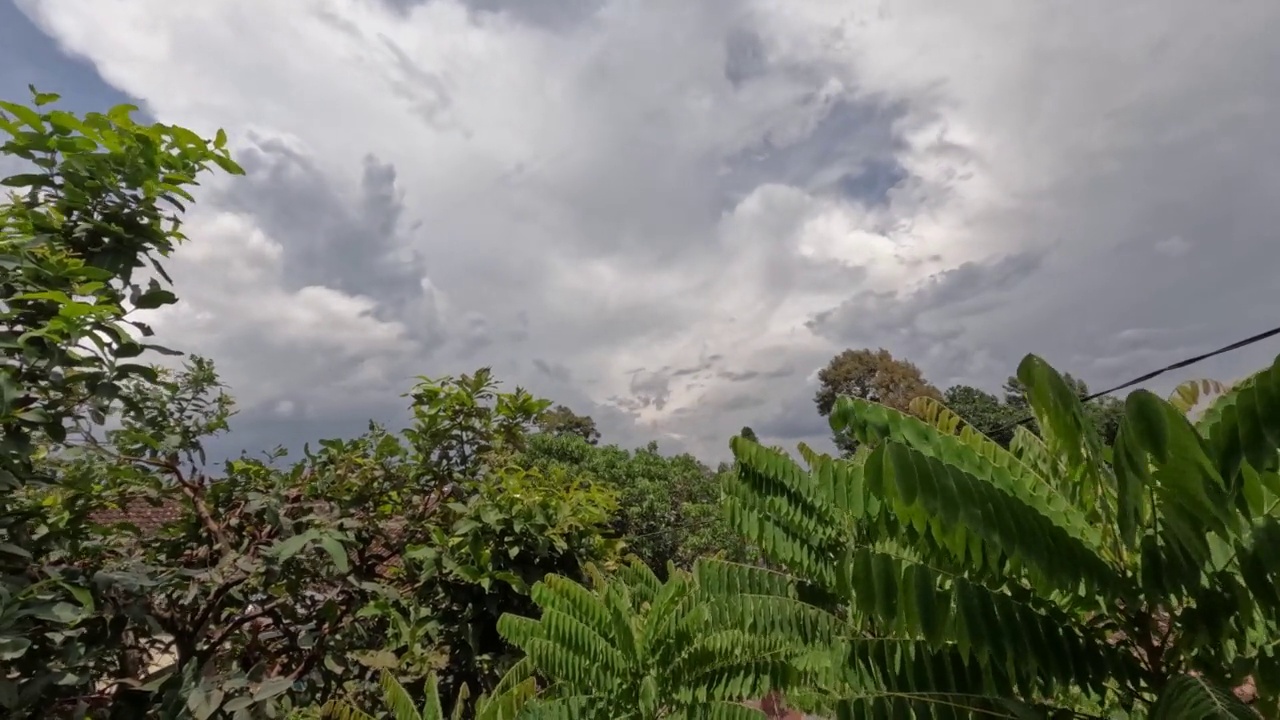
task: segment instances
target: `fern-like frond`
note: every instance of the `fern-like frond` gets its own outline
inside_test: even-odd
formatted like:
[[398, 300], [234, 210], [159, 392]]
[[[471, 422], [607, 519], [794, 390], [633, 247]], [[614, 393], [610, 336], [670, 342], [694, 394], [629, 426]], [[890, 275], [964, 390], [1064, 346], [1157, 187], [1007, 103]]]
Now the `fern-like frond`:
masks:
[[1009, 446], [1009, 451], [1036, 474], [1042, 477], [1059, 477], [1067, 475], [1059, 458], [1054, 457], [1049, 451], [1043, 440], [1025, 426], [1018, 425], [1014, 427]]
[[1253, 600], [1264, 610], [1268, 619], [1280, 623], [1280, 551], [1280, 520], [1273, 516], [1266, 516], [1256, 521], [1248, 535], [1237, 548], [1237, 556], [1241, 578], [1252, 595]]
[[475, 714], [476, 720], [516, 720], [524, 706], [537, 695], [537, 686], [534, 676], [534, 668], [528, 657], [523, 657], [506, 671], [490, 693], [479, 698], [476, 704]]
[[1020, 588], [993, 590], [962, 577], [940, 572], [913, 559], [864, 547], [854, 553], [850, 568], [855, 597], [852, 605], [858, 613], [873, 620], [881, 632], [895, 637], [920, 638], [937, 650], [953, 647], [966, 657], [976, 657], [984, 667], [997, 666], [1024, 696], [1051, 695], [1056, 687], [1075, 683], [1100, 691], [1107, 679], [1134, 679], [1141, 673], [1132, 655], [1109, 644], [1104, 636], [1081, 628], [1068, 613]]
[[848, 540], [844, 533], [846, 524], [837, 514], [837, 510], [813, 476], [784, 454], [740, 438], [734, 438], [732, 445], [739, 468], [738, 474], [725, 483], [726, 516], [731, 525], [759, 547], [767, 557], [820, 584], [833, 585], [835, 578], [835, 560]]
[[520, 716], [520, 720], [595, 720], [617, 716], [618, 708], [612, 707], [610, 695], [600, 694], [562, 696], [536, 700], [526, 705]]
[[1271, 366], [1238, 383], [1209, 406], [1197, 424], [1199, 431], [1206, 437], [1221, 476], [1231, 489], [1236, 487], [1241, 465], [1247, 462], [1259, 471], [1275, 471], [1280, 465], [1280, 356]]
[[958, 559], [966, 559], [974, 565], [987, 565], [1016, 578], [1020, 567], [1030, 575], [1033, 587], [1042, 592], [1053, 590], [1073, 594], [1085, 587], [1092, 596], [1119, 597], [1129, 595], [1126, 579], [1090, 546], [1020, 499], [964, 471], [904, 445], [890, 442], [877, 449], [868, 460], [865, 469], [869, 490], [890, 503], [894, 513], [921, 532], [929, 531]]
[[530, 593], [533, 600], [541, 607], [559, 610], [583, 625], [608, 643], [614, 643], [619, 639], [615, 637], [616, 628], [611, 613], [599, 597], [581, 585], [566, 578], [555, 575], [549, 575], [532, 587]]
[[1017, 691], [1017, 682], [1005, 673], [1005, 667], [982, 664], [976, 656], [965, 654], [956, 647], [934, 648], [923, 641], [891, 638], [869, 638], [852, 641], [848, 647], [843, 688], [837, 691], [841, 698], [836, 705], [837, 717], [858, 718], [906, 718], [935, 719], [1020, 717], [1015, 711], [1021, 704], [1011, 700]]
[[394, 720], [443, 720], [438, 694], [436, 678], [432, 674], [428, 679], [426, 689], [427, 697], [423, 712], [431, 714], [420, 713], [406, 690], [390, 672], [384, 670], [381, 675], [380, 684], [383, 691], [385, 700], [392, 713]]
[[[1121, 539], [1131, 547], [1136, 545], [1139, 527], [1146, 523], [1149, 512], [1154, 512], [1163, 530], [1180, 545], [1180, 549], [1203, 563], [1209, 560], [1205, 536], [1211, 532], [1227, 539], [1239, 533], [1239, 519], [1233, 509], [1230, 492], [1195, 428], [1176, 408], [1148, 391], [1140, 390], [1129, 395], [1125, 404], [1125, 414], [1117, 436], [1113, 458], [1117, 487], [1117, 520]], [[1150, 495], [1155, 498], [1155, 507], [1148, 509]]]
[[1151, 710], [1150, 720], [1260, 720], [1261, 716], [1238, 699], [1229, 691], [1213, 686], [1202, 678], [1189, 675], [1179, 675], [1170, 680]]
[[707, 703], [694, 710], [677, 711], [669, 716], [673, 720], [766, 720], [767, 716], [762, 711], [748, 707], [740, 703], [715, 701]]
[[1086, 413], [1081, 399], [1061, 375], [1044, 360], [1034, 355], [1027, 355], [1018, 365], [1017, 376], [1026, 388], [1026, 396], [1043, 438], [1053, 456], [1061, 458], [1068, 473], [1058, 487], [1071, 497], [1078, 508], [1096, 511], [1095, 519], [1110, 523], [1110, 503], [1106, 502], [1112, 480], [1105, 460], [1102, 440]]
[[921, 420], [885, 406], [856, 399], [843, 399], [832, 415], [832, 425], [848, 428], [862, 441], [890, 440], [907, 445], [921, 453], [958, 468], [1012, 495], [1047, 517], [1072, 536], [1095, 548], [1101, 546], [1101, 535], [1051, 480], [1039, 474], [1015, 455], [970, 427], [962, 426], [960, 419], [939, 402], [930, 398], [916, 398], [911, 409], [926, 419]]
[[378, 720], [375, 717], [363, 711], [346, 701], [338, 699], [328, 700], [321, 708], [319, 714], [320, 720]]
[[661, 589], [663, 585], [661, 581], [646, 563], [633, 561], [616, 568], [614, 576], [624, 582], [630, 588], [632, 596], [637, 605], [652, 602], [655, 596]]

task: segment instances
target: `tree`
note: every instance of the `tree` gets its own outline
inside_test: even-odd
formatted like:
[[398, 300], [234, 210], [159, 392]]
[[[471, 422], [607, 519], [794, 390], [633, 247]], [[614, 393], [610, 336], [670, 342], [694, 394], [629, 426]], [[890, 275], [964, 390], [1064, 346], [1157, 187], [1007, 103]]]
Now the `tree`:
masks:
[[996, 396], [974, 387], [959, 385], [948, 388], [943, 395], [943, 404], [975, 429], [1006, 448], [1013, 435], [1012, 423], [1019, 419], [1008, 405], [1003, 404]]
[[702, 593], [694, 576], [677, 570], [663, 584], [646, 565], [636, 563], [608, 578], [596, 576], [593, 590], [567, 579], [551, 576], [534, 588], [533, 595], [542, 612], [540, 619], [505, 614], [499, 627], [506, 638], [525, 651], [530, 667], [545, 686], [538, 698], [529, 704], [525, 717], [656, 720], [669, 717], [695, 717], [722, 720], [764, 720], [764, 714], [741, 704], [777, 689], [804, 683], [806, 674], [794, 662], [806, 649], [799, 636], [743, 631], [739, 608], [721, 603]]
[[[1026, 357], [1017, 374], [1042, 436], [1018, 429], [1009, 451], [996, 445], [928, 397], [915, 401], [918, 417], [864, 399], [842, 398], [832, 410], [832, 425], [871, 449], [863, 464], [829, 458], [802, 447], [808, 471], [784, 455], [738, 438], [732, 441], [741, 479], [729, 489], [731, 515], [742, 530], [791, 573], [787, 580], [756, 578], [747, 592], [808, 601], [791, 605], [794, 618], [814, 608], [853, 620], [862, 633], [848, 638], [835, 631], [844, 677], [825, 684], [842, 716], [989, 717], [1093, 717], [1131, 713], [1156, 720], [1261, 718], [1229, 689], [1252, 682], [1258, 708], [1275, 717], [1280, 699], [1280, 655], [1273, 646], [1280, 620], [1280, 564], [1274, 551], [1280, 532], [1280, 360], [1221, 396], [1193, 424], [1177, 406], [1140, 389], [1128, 395], [1114, 448], [1109, 455], [1073, 385], [1036, 356]], [[789, 612], [774, 610], [775, 623]]]
[[547, 472], [559, 471], [591, 478], [616, 493], [618, 500], [618, 513], [611, 524], [615, 534], [625, 542], [627, 552], [637, 556], [656, 572], [664, 574], [669, 562], [688, 569], [698, 557], [720, 551], [741, 558], [744, 548], [721, 518], [721, 493], [719, 479], [710, 469], [689, 454], [666, 457], [658, 452], [656, 444], [631, 452], [615, 446], [596, 447], [575, 436], [536, 435], [530, 438], [527, 449], [518, 460], [520, 464]]
[[576, 415], [570, 408], [563, 405], [557, 405], [541, 414], [538, 420], [539, 431], [552, 435], [569, 434], [583, 438], [588, 444], [596, 445], [601, 436], [592, 417]]
[[742, 438], [755, 442], [759, 441], [753, 429], [748, 426], [744, 426], [739, 433]]
[[[235, 175], [242, 172], [227, 153], [221, 130], [212, 143], [181, 127], [136, 124], [127, 105], [80, 117], [51, 107], [59, 96], [32, 90], [34, 107], [0, 101], [0, 132], [8, 136], [0, 152], [25, 162], [29, 171], [5, 178], [0, 184], [15, 190], [0, 207], [0, 458], [0, 657], [6, 669], [0, 681], [0, 705], [8, 717], [44, 717], [73, 710], [99, 664], [113, 660], [122, 648], [115, 617], [104, 611], [104, 600], [117, 591], [127, 592], [145, 579], [136, 574], [95, 575], [92, 562], [78, 555], [96, 548], [87, 538], [87, 504], [45, 502], [47, 490], [87, 496], [96, 490], [93, 478], [55, 477], [38, 461], [75, 426], [97, 425], [121, 407], [122, 383], [157, 380], [155, 369], [134, 360], [148, 350], [173, 354], [144, 340], [152, 335], [150, 327], [129, 317], [135, 310], [156, 308], [176, 302], [160, 260], [184, 240], [180, 216], [198, 176], [215, 166]], [[151, 278], [136, 272], [148, 266]]]
[[[620, 543], [603, 535], [617, 508], [613, 494], [583, 477], [523, 468], [512, 462], [545, 402], [518, 390], [500, 393], [486, 371], [456, 378], [421, 379], [410, 394], [414, 424], [396, 435], [376, 426], [354, 440], [325, 440], [293, 467], [278, 468], [279, 456], [231, 461], [216, 479], [205, 465], [201, 442], [225, 428], [232, 408], [209, 361], [196, 357], [181, 373], [156, 372], [157, 382], [133, 381], [121, 385], [124, 407], [117, 426], [100, 439], [89, 431], [68, 436], [36, 465], [57, 483], [29, 494], [30, 504], [58, 509], [75, 520], [75, 548], [66, 557], [101, 590], [100, 578], [120, 578], [100, 594], [85, 596], [108, 621], [103, 629], [83, 620], [71, 629], [84, 632], [84, 684], [68, 687], [118, 717], [145, 717], [184, 708], [197, 718], [267, 716], [338, 694], [362, 701], [374, 693], [379, 673], [388, 671], [415, 690], [437, 674], [454, 699], [464, 685], [485, 694], [515, 657], [495, 629], [502, 611], [533, 608], [527, 589], [548, 573], [581, 578], [584, 563], [612, 563]], [[111, 521], [95, 512], [142, 507], [167, 510], [159, 526], [143, 531], [122, 511]], [[26, 661], [29, 647], [14, 647], [11, 658]]]
[[[921, 396], [941, 398], [941, 393], [925, 380], [919, 368], [907, 360], [896, 360], [886, 349], [846, 350], [834, 357], [818, 375], [820, 387], [814, 399], [820, 414], [828, 417], [839, 397], [852, 397], [881, 403], [906, 412], [911, 400]], [[856, 449], [847, 436], [838, 434], [834, 437], [838, 447], [848, 455]]]

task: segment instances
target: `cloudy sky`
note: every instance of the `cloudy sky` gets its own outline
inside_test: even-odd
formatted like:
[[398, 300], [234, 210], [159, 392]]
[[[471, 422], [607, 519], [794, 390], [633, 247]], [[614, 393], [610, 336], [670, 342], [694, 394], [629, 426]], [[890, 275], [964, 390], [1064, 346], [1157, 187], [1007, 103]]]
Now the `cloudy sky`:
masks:
[[[1280, 5], [1272, 0], [1129, 0], [969, 0], [300, 0], [0, 0], [0, 97], [22, 99], [30, 81], [82, 111], [131, 100], [150, 117], [207, 133], [225, 127], [248, 177], [206, 182], [172, 270], [182, 302], [155, 319], [166, 344], [213, 357], [241, 404], [231, 445], [255, 448], [359, 431], [370, 417], [397, 423], [411, 378], [493, 367], [498, 376], [595, 416], [609, 441], [725, 457], [727, 438], [744, 424], [787, 446], [827, 435], [812, 403], [814, 372], [843, 347], [885, 347], [918, 363], [939, 387], [962, 382], [995, 389], [1029, 351], [1101, 388], [1280, 323], [1280, 44]], [[1273, 359], [1280, 345], [1270, 341], [1204, 364], [1152, 387], [1195, 376], [1232, 379]]]

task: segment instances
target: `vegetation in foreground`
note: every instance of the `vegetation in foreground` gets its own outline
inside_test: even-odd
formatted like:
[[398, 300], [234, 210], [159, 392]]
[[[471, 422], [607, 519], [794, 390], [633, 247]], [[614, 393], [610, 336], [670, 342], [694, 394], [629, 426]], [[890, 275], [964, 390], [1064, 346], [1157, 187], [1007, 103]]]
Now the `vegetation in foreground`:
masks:
[[228, 428], [234, 405], [204, 357], [170, 371], [139, 361], [147, 352], [167, 354], [134, 312], [175, 303], [162, 262], [183, 240], [180, 218], [199, 175], [216, 169], [238, 174], [220, 132], [211, 142], [179, 127], [137, 124], [126, 107], [80, 117], [53, 108], [58, 97], [34, 92], [32, 106], [0, 102], [1, 152], [28, 162], [32, 171], [2, 180], [12, 192], [0, 213], [0, 704], [9, 718], [201, 718], [760, 718], [747, 701], [781, 693], [796, 707], [846, 718], [1253, 718], [1280, 714], [1280, 665], [1276, 655], [1280, 568], [1268, 549], [1280, 542], [1280, 361], [1233, 387], [1188, 383], [1167, 401], [1145, 392], [1083, 404], [1084, 385], [1028, 355], [999, 399], [976, 388], [935, 389], [911, 364], [872, 350], [842, 352], [822, 374], [816, 410], [829, 417], [842, 457], [800, 449], [800, 460], [758, 443], [749, 427], [732, 442], [735, 464], [713, 471], [690, 458], [601, 446], [593, 421], [520, 390], [505, 393], [485, 369], [462, 377], [421, 378], [408, 396], [413, 422], [400, 432], [373, 425], [357, 439], [322, 441], [299, 460], [239, 458], [216, 472], [205, 461], [202, 442]]

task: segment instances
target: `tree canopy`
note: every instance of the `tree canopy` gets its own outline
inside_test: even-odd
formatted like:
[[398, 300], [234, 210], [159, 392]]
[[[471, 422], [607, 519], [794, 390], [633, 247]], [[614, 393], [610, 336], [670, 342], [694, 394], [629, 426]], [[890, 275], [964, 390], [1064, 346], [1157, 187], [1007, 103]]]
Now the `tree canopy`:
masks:
[[[828, 416], [839, 397], [857, 397], [905, 410], [916, 397], [924, 396], [940, 398], [942, 394], [923, 377], [921, 370], [908, 360], [895, 359], [886, 349], [846, 350], [835, 356], [818, 374], [819, 388], [813, 399], [821, 416]], [[848, 437], [837, 434], [834, 438], [837, 446], [847, 453], [851, 453], [855, 446]]]

